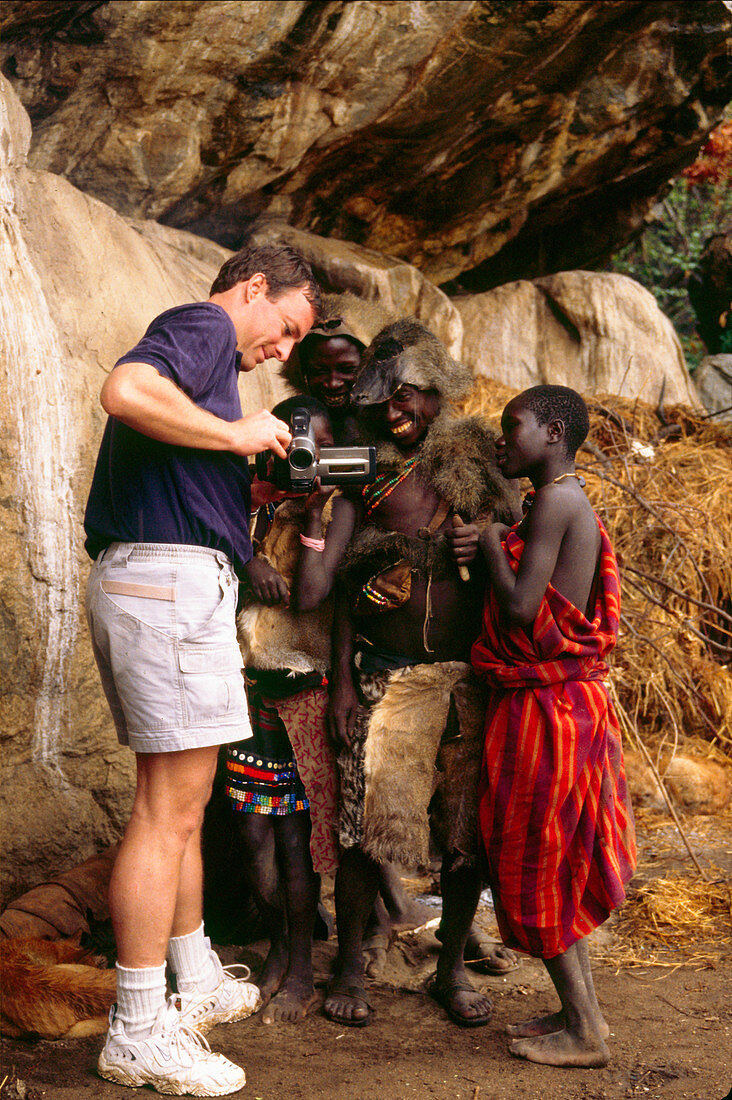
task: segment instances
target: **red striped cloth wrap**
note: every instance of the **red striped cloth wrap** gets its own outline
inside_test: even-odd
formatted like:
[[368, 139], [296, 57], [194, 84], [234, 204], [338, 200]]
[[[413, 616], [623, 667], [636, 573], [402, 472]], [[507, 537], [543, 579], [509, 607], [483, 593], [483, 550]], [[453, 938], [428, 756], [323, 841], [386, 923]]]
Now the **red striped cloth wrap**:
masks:
[[[506, 944], [537, 957], [553, 959], [604, 921], [623, 900], [636, 863], [635, 829], [625, 776], [619, 725], [603, 679], [607, 672], [605, 658], [617, 640], [620, 609], [620, 586], [616, 557], [600, 520], [601, 548], [592, 622], [549, 584], [532, 628], [508, 624], [489, 585], [481, 636], [472, 648], [473, 667], [490, 688], [479, 799], [479, 820], [500, 931]], [[517, 572], [524, 546], [515, 526], [502, 544], [512, 569]]]

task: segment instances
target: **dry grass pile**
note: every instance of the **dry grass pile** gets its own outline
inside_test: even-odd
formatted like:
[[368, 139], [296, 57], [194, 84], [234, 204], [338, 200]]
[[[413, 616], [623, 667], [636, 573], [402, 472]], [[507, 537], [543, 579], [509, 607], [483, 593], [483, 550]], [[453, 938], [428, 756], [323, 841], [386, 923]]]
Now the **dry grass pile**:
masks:
[[732, 944], [732, 898], [729, 885], [721, 874], [716, 881], [691, 880], [687, 877], [671, 876], [656, 879], [644, 884], [630, 895], [620, 910], [615, 930], [616, 945], [614, 961], [647, 963], [654, 958], [654, 949], [666, 948], [716, 959]]
[[[625, 731], [631, 740], [642, 739], [659, 758], [674, 752], [682, 738], [702, 737], [732, 759], [732, 466], [732, 428], [679, 406], [660, 413], [642, 401], [609, 396], [589, 399], [591, 434], [577, 457], [577, 466], [586, 478], [588, 495], [615, 545], [621, 571], [623, 608], [621, 637], [613, 663], [611, 688]], [[480, 379], [462, 407], [464, 412], [483, 415], [497, 427], [503, 406], [516, 392], [486, 379]]]

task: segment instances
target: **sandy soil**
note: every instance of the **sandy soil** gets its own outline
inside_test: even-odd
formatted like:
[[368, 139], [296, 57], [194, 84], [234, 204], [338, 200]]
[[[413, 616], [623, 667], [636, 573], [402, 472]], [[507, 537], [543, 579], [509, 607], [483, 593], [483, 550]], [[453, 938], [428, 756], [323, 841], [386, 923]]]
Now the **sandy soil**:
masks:
[[[599, 998], [611, 1029], [611, 1065], [592, 1070], [547, 1068], [519, 1061], [509, 1055], [503, 1025], [555, 1008], [555, 998], [541, 964], [525, 958], [517, 971], [500, 979], [476, 976], [476, 985], [490, 991], [496, 1009], [493, 1021], [484, 1028], [468, 1030], [454, 1026], [424, 991], [424, 979], [433, 970], [437, 943], [431, 932], [404, 934], [390, 950], [383, 980], [372, 984], [370, 994], [377, 1013], [371, 1026], [356, 1031], [327, 1022], [317, 1006], [301, 1025], [264, 1026], [259, 1018], [217, 1028], [208, 1035], [212, 1046], [247, 1068], [248, 1083], [242, 1095], [253, 1100], [412, 1100], [415, 1096], [432, 1100], [624, 1100], [635, 1096], [671, 1100], [732, 1100], [732, 946], [719, 941], [706, 944], [690, 942], [684, 955], [654, 954], [664, 965], [619, 969], [617, 939], [612, 923], [594, 935], [591, 944]], [[137, 1094], [98, 1079], [94, 1067], [101, 1040], [97, 1037], [72, 1041], [2, 1042], [0, 1100], [82, 1100], [113, 1100]], [[671, 826], [641, 828], [640, 878], [691, 866]], [[732, 872], [732, 829], [711, 828], [707, 819], [688, 830], [700, 859]], [[256, 965], [267, 945], [255, 942], [244, 949], [225, 947], [220, 950], [225, 963], [241, 959]], [[335, 951], [334, 943], [316, 944], [316, 975], [324, 985]], [[483, 907], [479, 918], [488, 931], [493, 929], [491, 910]], [[701, 954], [712, 957], [712, 963], [698, 961]]]

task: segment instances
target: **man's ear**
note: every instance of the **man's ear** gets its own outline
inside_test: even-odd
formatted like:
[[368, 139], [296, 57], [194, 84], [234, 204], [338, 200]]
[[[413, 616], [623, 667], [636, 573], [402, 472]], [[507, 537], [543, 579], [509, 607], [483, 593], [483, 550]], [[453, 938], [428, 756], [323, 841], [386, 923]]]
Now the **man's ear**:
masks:
[[554, 419], [548, 423], [547, 430], [548, 442], [551, 444], [555, 444], [563, 441], [565, 434], [565, 427], [564, 422], [560, 419]]
[[243, 283], [244, 297], [246, 302], [251, 301], [262, 294], [266, 295], [268, 287], [266, 276], [262, 273], [256, 273]]

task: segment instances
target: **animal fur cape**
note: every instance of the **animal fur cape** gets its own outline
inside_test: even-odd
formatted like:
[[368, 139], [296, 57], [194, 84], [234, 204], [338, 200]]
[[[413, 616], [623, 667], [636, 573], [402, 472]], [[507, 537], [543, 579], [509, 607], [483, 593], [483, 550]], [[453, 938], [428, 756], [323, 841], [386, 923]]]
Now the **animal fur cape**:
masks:
[[[480, 417], [456, 417], [447, 410], [438, 415], [432, 423], [419, 450], [414, 476], [422, 477], [466, 524], [480, 519], [513, 523], [519, 508], [519, 495], [514, 483], [506, 481], [495, 461], [495, 435]], [[367, 521], [359, 530], [347, 549], [341, 567], [341, 573], [345, 580], [357, 587], [367, 578], [404, 557], [425, 576], [432, 567], [448, 562], [446, 540], [439, 536], [426, 539], [387, 530]], [[377, 447], [377, 469], [380, 474], [399, 470], [404, 464], [403, 455], [393, 443], [384, 440]]]

